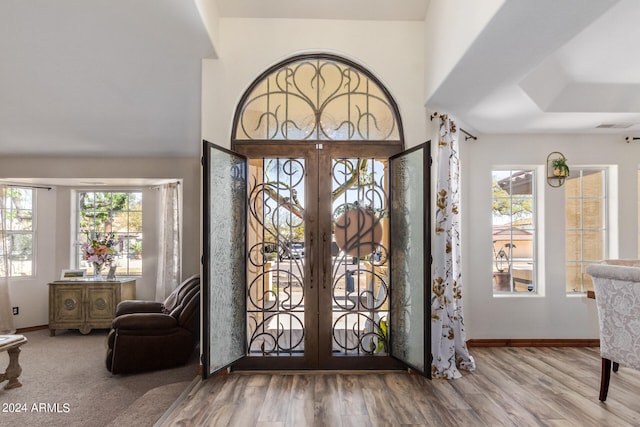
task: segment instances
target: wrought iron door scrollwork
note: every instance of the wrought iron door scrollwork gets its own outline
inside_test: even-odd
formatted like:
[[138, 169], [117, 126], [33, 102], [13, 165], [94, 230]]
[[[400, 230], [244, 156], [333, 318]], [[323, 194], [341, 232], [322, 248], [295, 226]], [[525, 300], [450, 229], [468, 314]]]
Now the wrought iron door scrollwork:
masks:
[[353, 65], [331, 59], [305, 58], [284, 65], [262, 78], [245, 97], [241, 106], [235, 140], [320, 140], [387, 141], [400, 139], [399, 125], [396, 121], [395, 106], [391, 104], [388, 95], [371, 77]]
[[334, 318], [332, 330], [334, 352], [346, 354], [378, 354], [388, 352], [388, 338], [387, 329], [389, 284], [388, 271], [388, 251], [383, 223], [387, 218], [388, 195], [386, 189], [386, 178], [384, 163], [375, 159], [334, 159], [332, 164], [333, 196], [333, 228], [337, 253], [333, 254], [332, 277], [332, 293]]
[[388, 330], [386, 317], [381, 319], [377, 314], [372, 314], [364, 312], [350, 312], [340, 315], [334, 323], [334, 325], [351, 325], [351, 328], [332, 328], [332, 334], [334, 343], [340, 350], [351, 354], [355, 353], [362, 354], [379, 354], [388, 352]]
[[271, 313], [261, 321], [253, 316], [248, 317], [250, 322], [249, 327], [252, 332], [249, 338], [249, 343], [250, 353], [259, 353], [264, 355], [285, 353], [289, 354], [294, 353], [300, 353], [303, 351], [304, 335], [304, 326], [300, 318], [293, 313], [282, 312], [278, 313]]
[[304, 162], [300, 159], [273, 159], [262, 159], [260, 176], [253, 176], [249, 192], [249, 222], [255, 241], [248, 250], [248, 269], [250, 273], [247, 285], [247, 311], [249, 332], [248, 341], [250, 353], [271, 354], [289, 354], [303, 351], [304, 335], [304, 257], [302, 252], [296, 252], [296, 246], [299, 236], [304, 236], [304, 200], [299, 192], [304, 183]]

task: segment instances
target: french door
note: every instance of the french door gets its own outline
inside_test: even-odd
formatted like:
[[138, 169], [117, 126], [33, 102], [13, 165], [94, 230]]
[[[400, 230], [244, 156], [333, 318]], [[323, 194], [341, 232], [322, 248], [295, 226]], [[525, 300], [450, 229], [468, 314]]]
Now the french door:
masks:
[[248, 147], [239, 155], [204, 142], [204, 258], [203, 279], [205, 299], [203, 337], [205, 376], [230, 365], [238, 369], [399, 369], [409, 366], [421, 372], [427, 372], [428, 343], [427, 316], [429, 280], [428, 210], [425, 203], [429, 187], [426, 163], [428, 144], [395, 156], [384, 147], [377, 148], [309, 143]]

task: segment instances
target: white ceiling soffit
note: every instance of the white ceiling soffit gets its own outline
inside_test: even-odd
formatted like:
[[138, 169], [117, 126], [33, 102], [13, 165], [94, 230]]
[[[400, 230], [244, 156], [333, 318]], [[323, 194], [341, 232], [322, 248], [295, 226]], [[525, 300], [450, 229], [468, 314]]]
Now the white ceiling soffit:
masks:
[[269, 18], [300, 19], [328, 19], [351, 20], [385, 20], [408, 21], [424, 21], [430, 0], [280, 0], [217, 0], [220, 17]]
[[507, 1], [475, 41], [441, 86], [427, 102], [429, 109], [451, 112], [469, 128], [481, 133], [565, 132], [585, 133], [624, 133], [631, 129], [640, 129], [640, 56], [635, 54], [640, 36], [640, 27], [636, 22], [640, 15], [640, 2], [633, 0], [538, 0], [534, 2]]
[[635, 58], [640, 40], [640, 26], [636, 22], [631, 25], [625, 25], [640, 18], [640, 1], [625, 1], [619, 3], [552, 55], [547, 58], [519, 84], [543, 112], [588, 112], [592, 113], [607, 112], [617, 113], [640, 112], [640, 61]]

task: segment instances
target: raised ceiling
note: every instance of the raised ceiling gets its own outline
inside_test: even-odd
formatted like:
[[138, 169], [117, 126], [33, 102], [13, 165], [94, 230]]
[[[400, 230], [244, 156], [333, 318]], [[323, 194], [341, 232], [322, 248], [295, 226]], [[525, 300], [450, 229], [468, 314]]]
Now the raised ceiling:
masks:
[[194, 1], [186, 0], [1, 0], [0, 5], [0, 155], [87, 156], [191, 156], [199, 154], [201, 59], [212, 55], [213, 49]]
[[[195, 0], [55, 0], [3, 0], [0, 4], [0, 155], [94, 156], [103, 155], [142, 156], [198, 156], [200, 147], [200, 86], [201, 58], [212, 57], [214, 50], [201, 21]], [[640, 132], [640, 60], [635, 53], [640, 36], [640, 2], [633, 0], [538, 0], [534, 1], [506, 1], [433, 95], [424, 101], [427, 108], [447, 111], [476, 133], [627, 133]], [[323, 2], [303, 0], [217, 0], [221, 17], [312, 19], [423, 20], [428, 10], [429, 0], [328, 0]]]
[[640, 26], [635, 22], [640, 16], [640, 2], [633, 0], [562, 0], [537, 0], [533, 2], [507, 1], [479, 36], [435, 94], [427, 102], [427, 107], [449, 111], [464, 122], [466, 128], [482, 133], [611, 133], [629, 135], [640, 132], [640, 57], [635, 54], [640, 36]]

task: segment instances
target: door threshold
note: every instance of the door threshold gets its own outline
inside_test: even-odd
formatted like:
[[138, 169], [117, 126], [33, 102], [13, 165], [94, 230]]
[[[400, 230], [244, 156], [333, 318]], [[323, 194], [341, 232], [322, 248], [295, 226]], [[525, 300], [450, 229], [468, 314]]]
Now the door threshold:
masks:
[[307, 370], [232, 370], [229, 374], [252, 375], [258, 374], [279, 375], [322, 375], [345, 374], [359, 375], [372, 373], [381, 374], [395, 373], [410, 374], [409, 370], [393, 370], [389, 369], [381, 370], [366, 369], [354, 370], [335, 370], [313, 369]]

